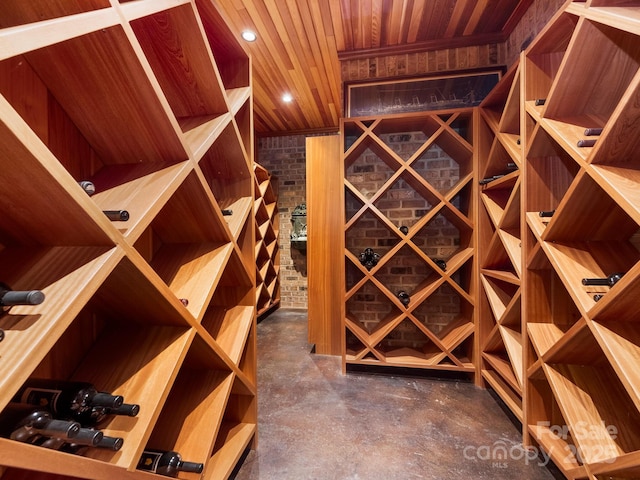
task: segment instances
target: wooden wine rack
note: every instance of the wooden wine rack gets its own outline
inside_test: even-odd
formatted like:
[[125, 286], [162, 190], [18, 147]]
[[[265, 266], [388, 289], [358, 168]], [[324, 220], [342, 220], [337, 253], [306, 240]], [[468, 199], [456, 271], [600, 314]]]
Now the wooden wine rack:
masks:
[[255, 247], [256, 261], [256, 291], [257, 315], [260, 316], [265, 314], [278, 306], [280, 302], [280, 256], [278, 239], [279, 233], [279, 216], [277, 206], [277, 183], [267, 170], [259, 164], [253, 163], [255, 185], [254, 186], [255, 202], [254, 206], [256, 243]]
[[[520, 94], [521, 80], [520, 67], [518, 62], [504, 75], [499, 83], [480, 105], [479, 177], [483, 179], [498, 175], [503, 176], [480, 187], [480, 203], [478, 223], [478, 250], [481, 293], [478, 300], [478, 331], [481, 353], [480, 367], [482, 378], [500, 397], [519, 420], [523, 419], [522, 401], [524, 378], [523, 343], [523, 331], [521, 309], [522, 264], [521, 227], [521, 177], [520, 172], [523, 162], [520, 128], [521, 107]], [[515, 163], [515, 169], [507, 167], [508, 163]]]
[[[428, 113], [344, 119], [341, 126], [343, 152], [345, 221], [344, 226], [344, 365], [355, 364], [423, 368], [464, 372], [473, 376], [475, 372], [475, 254], [475, 157], [474, 141], [476, 118], [473, 108]], [[410, 153], [393, 147], [390, 139], [411, 135], [419, 144]], [[433, 257], [432, 239], [443, 238], [443, 230], [455, 233], [448, 247], [439, 249], [439, 258]], [[379, 262], [370, 269], [361, 264], [358, 257], [368, 247], [381, 256]], [[447, 182], [428, 176], [434, 161], [448, 165]], [[400, 288], [407, 291], [411, 298], [407, 307], [396, 297]], [[436, 264], [436, 260], [445, 260], [447, 265], [444, 271]], [[399, 227], [407, 227], [406, 234]]]
[[[521, 66], [524, 80], [522, 125], [525, 141], [525, 159], [523, 201], [523, 238], [525, 270], [523, 303], [528, 342], [525, 349], [526, 386], [525, 429], [531, 440], [546, 450], [568, 478], [640, 478], [640, 329], [636, 320], [637, 290], [640, 283], [640, 256], [637, 234], [640, 228], [638, 122], [640, 90], [640, 2], [593, 1], [568, 3], [527, 50]], [[617, 271], [626, 274], [614, 287], [583, 287], [581, 280], [586, 277], [604, 277]], [[604, 128], [594, 147], [581, 148], [576, 145], [588, 127]], [[547, 223], [537, 213], [543, 210], [556, 210]], [[536, 106], [535, 99], [546, 98], [544, 105]], [[605, 294], [599, 302], [593, 300], [596, 293]]]
[[[57, 474], [65, 478], [118, 479], [158, 478], [135, 469], [144, 447], [176, 450], [187, 460], [206, 464], [202, 479], [227, 478], [245, 449], [255, 443], [257, 430], [256, 371], [256, 322], [252, 95], [250, 59], [210, 0], [37, 1], [29, 2], [6, 1], [0, 5], [0, 174], [4, 187], [0, 197], [3, 220], [0, 230], [1, 279], [16, 289], [41, 289], [47, 297], [40, 306], [13, 307], [0, 321], [7, 335], [0, 345], [0, 410], [30, 376], [83, 380], [141, 406], [136, 418], [115, 418], [103, 427], [105, 435], [124, 437], [124, 445], [119, 452], [92, 451], [86, 456], [70, 455], [0, 438], [2, 479], [36, 478]], [[110, 222], [102, 211], [125, 208], [130, 214], [129, 222]], [[90, 198], [76, 182], [90, 179], [97, 188]], [[232, 216], [223, 216], [220, 209], [232, 209]], [[181, 479], [201, 477], [194, 474], [180, 474]]]
[[[607, 479], [640, 478], [640, 331], [635, 316], [640, 278], [640, 211], [638, 150], [640, 81], [640, 1], [591, 0], [586, 2], [568, 2], [522, 54], [520, 61], [481, 106], [482, 125], [480, 163], [484, 176], [498, 173], [506, 161], [516, 162], [520, 169], [482, 188], [479, 225], [480, 273], [485, 294], [479, 304], [479, 328], [482, 350], [482, 375], [523, 423], [524, 443], [543, 449], [568, 479]], [[612, 287], [589, 287], [582, 285], [582, 278], [604, 277], [619, 271], [625, 276]], [[585, 137], [585, 128], [603, 128], [601, 136]], [[596, 138], [595, 147], [578, 147], [578, 140]], [[539, 211], [555, 211], [551, 217], [540, 217]]]

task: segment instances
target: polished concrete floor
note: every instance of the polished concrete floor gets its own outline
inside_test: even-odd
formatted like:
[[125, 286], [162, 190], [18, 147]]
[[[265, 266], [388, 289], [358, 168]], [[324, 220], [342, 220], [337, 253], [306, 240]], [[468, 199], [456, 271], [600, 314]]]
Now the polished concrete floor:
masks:
[[307, 344], [307, 311], [279, 309], [258, 324], [258, 371], [259, 427], [258, 448], [249, 452], [235, 476], [235, 480], [347, 480], [472, 479], [510, 480], [515, 478], [538, 480], [560, 478], [545, 466], [547, 461], [521, 449], [519, 430], [489, 392], [476, 387], [465, 379], [449, 379], [350, 371], [342, 376], [340, 357], [311, 354], [311, 345]]

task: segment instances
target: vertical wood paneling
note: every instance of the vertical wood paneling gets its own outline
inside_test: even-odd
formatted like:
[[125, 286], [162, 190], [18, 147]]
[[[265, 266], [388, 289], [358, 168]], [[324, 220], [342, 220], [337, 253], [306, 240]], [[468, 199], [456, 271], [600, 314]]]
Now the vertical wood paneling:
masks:
[[343, 182], [342, 177], [340, 143], [340, 135], [308, 137], [306, 141], [307, 189], [307, 226], [308, 299], [308, 334], [310, 343], [315, 343], [317, 354], [341, 355], [342, 283], [341, 277], [344, 273], [343, 256], [343, 239], [342, 230], [344, 222], [342, 211]]

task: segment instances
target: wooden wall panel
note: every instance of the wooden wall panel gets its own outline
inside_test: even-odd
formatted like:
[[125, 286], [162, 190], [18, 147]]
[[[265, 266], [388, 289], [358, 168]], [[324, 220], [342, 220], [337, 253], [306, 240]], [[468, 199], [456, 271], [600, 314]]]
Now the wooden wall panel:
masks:
[[343, 295], [341, 289], [344, 267], [341, 261], [343, 257], [343, 214], [341, 209], [343, 193], [340, 142], [339, 135], [308, 137], [306, 141], [307, 163], [307, 237], [308, 287], [308, 301], [309, 343], [315, 343], [317, 354], [341, 355], [341, 336], [342, 301]]

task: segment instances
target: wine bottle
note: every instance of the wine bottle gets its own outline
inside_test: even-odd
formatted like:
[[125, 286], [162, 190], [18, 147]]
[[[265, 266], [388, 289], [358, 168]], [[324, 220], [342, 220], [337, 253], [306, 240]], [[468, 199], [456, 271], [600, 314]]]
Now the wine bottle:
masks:
[[5, 333], [3, 329], [0, 329], [0, 342], [2, 342], [3, 341], [5, 337]]
[[54, 419], [51, 413], [45, 409], [36, 407], [32, 405], [12, 402], [8, 404], [0, 414], [0, 435], [22, 442], [30, 442], [35, 436], [40, 436], [70, 439], [78, 435], [81, 429], [79, 422]]
[[518, 167], [516, 163], [514, 162], [507, 162], [506, 165], [506, 169], [512, 171], [518, 170]]
[[181, 471], [185, 472], [202, 473], [204, 465], [201, 463], [183, 461], [180, 454], [174, 451], [167, 451], [146, 449], [143, 453], [138, 463], [137, 469], [152, 472], [161, 475], [175, 478]]
[[596, 141], [595, 139], [582, 139], [577, 141], [577, 146], [581, 148], [586, 147], [592, 147], [595, 145]]
[[129, 219], [129, 215], [128, 211], [124, 210], [106, 210], [102, 212], [112, 221], [128, 221]]
[[362, 252], [360, 253], [359, 258], [360, 263], [368, 269], [366, 270], [371, 270], [378, 262], [380, 258], [379, 254], [374, 252], [373, 248], [367, 248]]
[[480, 185], [484, 185], [496, 180], [505, 176], [504, 174], [499, 174], [501, 175], [496, 175], [488, 177], [486, 177], [480, 180], [479, 183]]
[[95, 447], [101, 442], [104, 437], [103, 433], [101, 431], [87, 428], [80, 428], [78, 434], [71, 438], [49, 437], [42, 436], [41, 440], [34, 443], [52, 449], [60, 450], [64, 445], [70, 441], [78, 445]]
[[597, 136], [601, 134], [603, 129], [601, 128], [586, 128], [584, 132], [584, 135], [587, 136]]
[[545, 218], [551, 217], [554, 215], [555, 211], [556, 210], [551, 210], [549, 211], [540, 211], [539, 214], [540, 217]]
[[441, 259], [433, 259], [434, 263], [443, 271], [446, 271], [447, 265], [446, 261]]
[[114, 415], [123, 416], [136, 417], [140, 410], [140, 406], [137, 404], [130, 404], [124, 403], [119, 406], [114, 408], [110, 407], [103, 407], [105, 415]]
[[124, 443], [123, 438], [119, 437], [102, 436], [99, 442], [89, 445], [80, 442], [76, 442], [74, 438], [69, 442], [65, 442], [60, 448], [60, 450], [69, 453], [77, 454], [81, 455], [88, 451], [91, 448], [95, 448], [113, 451], [119, 451], [122, 447]]
[[596, 303], [597, 302], [602, 299], [602, 297], [605, 295], [601, 294], [595, 294], [593, 295], [593, 299]]
[[401, 303], [406, 307], [409, 305], [410, 301], [410, 296], [406, 291], [402, 290], [400, 290], [397, 294], [397, 296]]
[[582, 278], [582, 284], [586, 286], [607, 286], [611, 287], [615, 285], [625, 274], [617, 272], [611, 274], [606, 277], [602, 278]]
[[544, 98], [539, 98], [534, 100], [536, 101], [534, 102], [536, 106], [541, 106], [545, 105], [546, 101], [546, 99]]
[[6, 312], [9, 307], [17, 305], [39, 305], [44, 301], [45, 297], [44, 293], [39, 290], [33, 290], [21, 291], [13, 290], [7, 285], [0, 282], [0, 304]]
[[98, 391], [91, 383], [43, 379], [34, 379], [27, 381], [14, 397], [14, 401], [33, 405], [37, 405], [50, 411], [58, 418], [72, 419], [79, 422], [84, 426], [92, 426], [102, 421], [110, 412], [114, 412], [123, 405], [124, 400], [122, 396]]
[[223, 216], [229, 216], [233, 215], [233, 211], [230, 209], [222, 209], [221, 211]]
[[78, 183], [88, 196], [92, 196], [95, 192], [95, 186], [92, 182], [88, 181], [80, 181]]
[[406, 226], [400, 226], [399, 229], [404, 235], [407, 235], [409, 231], [409, 228]]

